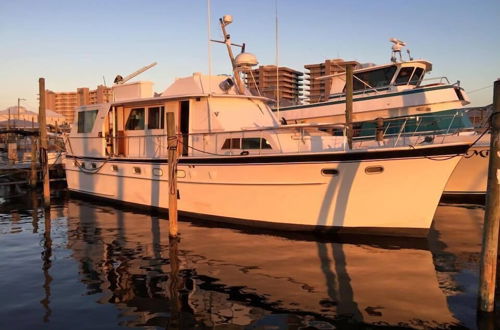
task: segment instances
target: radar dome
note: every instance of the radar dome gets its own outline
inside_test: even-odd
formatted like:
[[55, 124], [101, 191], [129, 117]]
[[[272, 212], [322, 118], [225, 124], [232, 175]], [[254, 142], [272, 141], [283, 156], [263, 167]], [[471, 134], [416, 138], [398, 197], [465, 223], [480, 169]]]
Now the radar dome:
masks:
[[237, 67], [249, 67], [256, 66], [258, 63], [256, 56], [254, 54], [245, 52], [238, 55], [237, 55], [235, 59], [235, 63]]

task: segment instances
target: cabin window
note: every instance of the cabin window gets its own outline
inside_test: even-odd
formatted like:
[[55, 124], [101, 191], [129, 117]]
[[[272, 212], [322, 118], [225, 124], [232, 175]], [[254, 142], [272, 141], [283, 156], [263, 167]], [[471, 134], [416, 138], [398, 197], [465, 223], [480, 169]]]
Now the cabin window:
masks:
[[132, 109], [129, 115], [127, 120], [125, 129], [128, 130], [144, 130], [145, 122], [145, 112], [144, 108], [136, 108]]
[[419, 84], [418, 83], [421, 79], [424, 73], [424, 69], [422, 68], [416, 68], [414, 73], [412, 77], [411, 76], [410, 84], [415, 85]]
[[148, 129], [163, 129], [164, 127], [164, 107], [150, 107], [152, 108], [148, 108]]
[[414, 69], [414, 67], [405, 67], [401, 68], [397, 77], [395, 81], [395, 85], [404, 85], [408, 84], [409, 81]]
[[226, 139], [222, 147], [222, 149], [240, 149], [240, 139], [238, 138], [233, 138], [231, 139]]
[[95, 122], [95, 120], [97, 116], [98, 110], [93, 110], [89, 111], [84, 111], [78, 112], [78, 128], [77, 132], [80, 133], [87, 133], [91, 132]]
[[243, 138], [242, 141], [242, 149], [272, 149], [271, 145], [269, 143], [266, 139], [262, 138]]
[[382, 166], [370, 166], [365, 168], [365, 173], [368, 174], [378, 174], [383, 173], [384, 169]]
[[360, 81], [361, 80], [366, 83], [373, 88], [385, 87], [389, 85], [396, 71], [396, 65], [370, 71], [356, 73], [355, 76], [360, 79], [353, 78], [353, 87], [354, 91], [367, 89], [371, 88], [366, 85]]
[[337, 169], [322, 169], [322, 172], [321, 170], [322, 175], [327, 176], [338, 176], [339, 172]]
[[221, 149], [272, 149], [271, 144], [264, 138], [245, 138], [241, 139], [237, 138], [230, 139], [226, 139]]

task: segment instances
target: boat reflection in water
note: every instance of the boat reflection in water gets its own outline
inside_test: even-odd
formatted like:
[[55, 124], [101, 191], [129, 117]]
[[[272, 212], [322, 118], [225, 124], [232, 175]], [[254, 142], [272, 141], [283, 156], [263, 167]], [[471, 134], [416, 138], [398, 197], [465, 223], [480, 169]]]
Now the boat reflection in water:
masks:
[[312, 327], [327, 329], [335, 327], [373, 325], [407, 326], [415, 328], [441, 328], [464, 325], [452, 313], [444, 285], [437, 274], [427, 240], [417, 240], [403, 244], [389, 240], [369, 243], [365, 241], [344, 243], [305, 238], [276, 236], [260, 232], [258, 234], [237, 229], [201, 226], [199, 222], [180, 222], [181, 242], [168, 242], [168, 221], [153, 216], [118, 210], [108, 206], [101, 206], [71, 199], [68, 203], [68, 242], [89, 294], [100, 294], [98, 302], [115, 304], [122, 312], [121, 326], [157, 326], [173, 328], [211, 327], [224, 325], [245, 326], [256, 328], [269, 326]]

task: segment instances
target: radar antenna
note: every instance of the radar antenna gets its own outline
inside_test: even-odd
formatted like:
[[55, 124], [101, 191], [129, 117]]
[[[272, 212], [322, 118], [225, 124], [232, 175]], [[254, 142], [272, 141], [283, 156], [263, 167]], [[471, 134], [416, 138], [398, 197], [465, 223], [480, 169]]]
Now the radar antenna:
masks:
[[[393, 43], [392, 50], [391, 58], [391, 62], [396, 63], [398, 62], [396, 54], [400, 56], [399, 57], [400, 62], [403, 62], [402, 54], [401, 52], [402, 48], [406, 46], [405, 42], [395, 38], [390, 38], [389, 41]], [[414, 59], [411, 57], [409, 49], [407, 49], [408, 56], [410, 61]]]

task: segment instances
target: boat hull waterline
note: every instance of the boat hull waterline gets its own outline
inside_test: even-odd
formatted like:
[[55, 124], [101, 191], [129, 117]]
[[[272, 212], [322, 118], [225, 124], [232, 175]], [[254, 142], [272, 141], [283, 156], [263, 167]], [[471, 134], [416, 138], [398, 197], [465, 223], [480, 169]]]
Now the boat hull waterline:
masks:
[[[268, 228], [291, 230], [309, 230], [351, 232], [390, 235], [423, 236], [431, 226], [434, 213], [447, 180], [461, 157], [452, 157], [466, 151], [468, 144], [444, 145], [362, 152], [342, 153], [325, 153], [313, 155], [293, 155], [198, 158], [193, 157], [181, 158], [178, 165], [178, 209], [182, 214]], [[168, 166], [166, 159], [128, 159], [122, 158], [106, 159], [78, 157], [78, 166], [73, 155], [66, 159], [67, 182], [70, 191], [132, 204], [164, 209], [168, 207]], [[83, 163], [89, 168], [94, 167], [100, 170], [94, 174], [77, 167]]]

